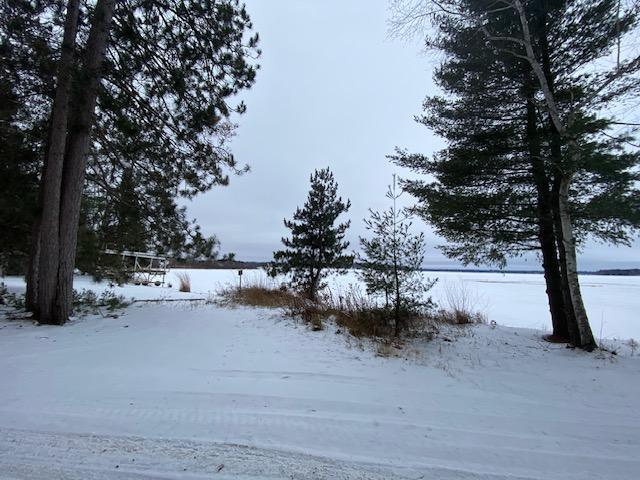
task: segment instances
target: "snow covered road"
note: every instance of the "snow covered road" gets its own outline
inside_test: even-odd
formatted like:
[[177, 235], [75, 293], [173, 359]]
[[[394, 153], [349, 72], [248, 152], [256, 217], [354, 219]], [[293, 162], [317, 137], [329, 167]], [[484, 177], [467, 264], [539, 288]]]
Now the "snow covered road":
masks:
[[0, 320], [0, 478], [141, 478], [352, 479], [430, 478], [439, 479], [633, 479], [640, 470], [640, 362], [637, 357], [592, 355], [540, 343], [535, 331], [484, 327], [464, 330], [455, 341], [407, 344], [400, 352], [411, 359], [377, 357], [374, 350], [330, 329], [314, 333], [266, 310], [173, 304], [133, 305], [120, 318], [87, 318], [61, 328], [36, 326], [26, 322]]

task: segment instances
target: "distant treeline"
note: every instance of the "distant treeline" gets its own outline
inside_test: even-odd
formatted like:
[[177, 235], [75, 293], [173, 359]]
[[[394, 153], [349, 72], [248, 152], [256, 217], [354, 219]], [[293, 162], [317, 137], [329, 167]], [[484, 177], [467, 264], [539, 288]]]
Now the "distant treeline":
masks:
[[[233, 261], [217, 260], [197, 261], [171, 260], [171, 268], [208, 269], [257, 269], [267, 267], [270, 262], [262, 261]], [[421, 270], [427, 272], [459, 272], [488, 273], [495, 273], [540, 274], [545, 273], [540, 270], [515, 270], [481, 269], [449, 268], [432, 269], [434, 268], [422, 268]], [[603, 270], [579, 272], [583, 275], [635, 276], [640, 276], [640, 269], [601, 269]], [[362, 267], [359, 263], [355, 262], [353, 268], [358, 269]]]
[[267, 266], [270, 262], [258, 262], [229, 260], [214, 260], [194, 261], [174, 259], [170, 261], [171, 268], [200, 269], [258, 269]]
[[602, 270], [599, 270], [594, 273], [600, 275], [605, 275], [628, 276], [640, 276], [640, 269], [606, 269]]

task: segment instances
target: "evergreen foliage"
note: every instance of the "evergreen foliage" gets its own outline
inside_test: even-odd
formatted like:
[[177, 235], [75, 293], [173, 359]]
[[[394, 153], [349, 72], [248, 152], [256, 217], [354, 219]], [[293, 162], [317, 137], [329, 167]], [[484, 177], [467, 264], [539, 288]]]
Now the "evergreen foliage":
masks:
[[383, 296], [385, 303], [385, 309], [391, 313], [395, 323], [395, 334], [399, 334], [403, 327], [403, 321], [411, 315], [431, 306], [431, 299], [425, 300], [424, 295], [436, 282], [423, 278], [421, 272], [426, 247], [423, 233], [415, 234], [411, 233], [410, 213], [404, 209], [397, 207], [396, 202], [401, 194], [396, 192], [395, 174], [393, 183], [386, 195], [393, 203], [387, 210], [380, 212], [370, 210], [370, 218], [365, 220], [366, 229], [372, 234], [370, 238], [359, 238], [363, 254], [358, 259], [361, 265], [358, 275], [365, 284], [369, 295]]
[[22, 0], [8, 0], [0, 3], [0, 226], [0, 269], [6, 273], [23, 274], [27, 265], [33, 220], [37, 212], [38, 184], [42, 162], [41, 151], [46, 134], [48, 110], [42, 108], [37, 99], [42, 98], [51, 89], [50, 80], [55, 67], [48, 55], [47, 39], [52, 36], [52, 26], [39, 20], [46, 9], [43, 2], [30, 2]]
[[292, 220], [284, 220], [285, 226], [291, 230], [291, 237], [281, 239], [286, 249], [273, 253], [272, 274], [291, 274], [291, 284], [311, 300], [316, 301], [318, 291], [326, 286], [322, 281], [327, 275], [327, 270], [331, 269], [336, 273], [344, 273], [346, 269], [352, 266], [353, 256], [345, 253], [350, 244], [343, 239], [351, 221], [336, 224], [338, 217], [350, 209], [350, 200], [344, 201], [337, 194], [338, 184], [329, 168], [314, 171], [310, 178], [311, 188], [304, 206], [296, 209]]
[[[178, 257], [214, 256], [216, 239], [212, 237], [206, 246], [195, 222], [187, 218], [186, 210], [178, 205], [179, 197], [192, 197], [215, 186], [228, 184], [230, 174], [243, 174], [249, 167], [238, 164], [228, 145], [236, 127], [233, 119], [246, 111], [245, 105], [237, 100], [238, 94], [254, 83], [258, 66], [255, 61], [260, 54], [258, 39], [244, 5], [237, 0], [141, 1], [119, 0], [116, 4], [98, 98], [87, 166], [78, 240], [78, 266], [96, 263], [96, 253], [106, 247], [128, 250], [147, 250]], [[29, 253], [31, 227], [37, 215], [37, 183], [41, 175], [48, 122], [56, 84], [55, 78], [66, 5], [56, 0], [9, 0], [0, 7], [0, 68], [4, 121], [10, 107], [12, 120], [0, 122], [0, 135], [4, 136], [10, 126], [14, 141], [2, 141], [2, 167], [7, 186], [0, 195], [0, 217], [20, 215], [12, 230], [3, 232], [0, 250], [7, 258], [26, 257]], [[75, 70], [80, 70], [82, 51], [86, 46], [94, 4], [81, 2]], [[16, 189], [20, 178], [25, 202], [13, 203], [9, 186]], [[83, 78], [77, 74], [74, 89], [82, 89]], [[20, 144], [21, 152], [13, 151]]]
[[[505, 265], [508, 258], [539, 250], [537, 209], [538, 203], [530, 145], [533, 140], [538, 142], [546, 179], [550, 186], [560, 170], [558, 164], [571, 162], [565, 147], [561, 159], [553, 158], [552, 136], [538, 89], [532, 85], [531, 68], [527, 61], [501, 49], [469, 17], [442, 15], [438, 20], [438, 28], [428, 40], [428, 45], [446, 56], [433, 78], [445, 94], [428, 97], [424, 103], [424, 113], [416, 120], [447, 140], [449, 146], [432, 157], [400, 150], [389, 158], [398, 164], [431, 177], [436, 181], [410, 180], [403, 187], [421, 201], [413, 210], [434, 226], [447, 243], [441, 247], [444, 253], [465, 263]], [[572, 189], [571, 200], [578, 242], [583, 243], [590, 235], [605, 242], [628, 245], [639, 222], [640, 196], [635, 188], [640, 154], [625, 148], [634, 137], [627, 135], [607, 136], [614, 126], [611, 120], [592, 111], [581, 113], [574, 132], [583, 150], [582, 161]], [[548, 50], [559, 53], [555, 57], [556, 89], [561, 90], [568, 107], [594, 88], [590, 74], [568, 79], [567, 74], [611, 50], [617, 39], [614, 28], [616, 3], [607, 0], [584, 2], [557, 2], [545, 13]], [[445, 3], [457, 10], [474, 12], [486, 20], [486, 28], [496, 37], [518, 37], [519, 21], [513, 10], [506, 8], [491, 14], [491, 3], [480, 0], [457, 0]], [[527, 132], [527, 103], [529, 94], [537, 105], [535, 139]], [[541, 0], [528, 2], [534, 26], [539, 9], [544, 9]], [[624, 14], [621, 21], [623, 35], [636, 21]]]
[[449, 145], [433, 158], [398, 150], [391, 160], [435, 179], [409, 181], [403, 186], [419, 200], [414, 211], [435, 226], [437, 232], [449, 242], [441, 248], [447, 255], [474, 264], [491, 263], [504, 266], [508, 258], [533, 250], [541, 252], [555, 335], [590, 350], [595, 346], [579, 291], [575, 248], [589, 236], [615, 244], [629, 244], [634, 231], [640, 227], [640, 197], [637, 187], [640, 153], [628, 148], [633, 142], [632, 132], [622, 132], [611, 114], [614, 103], [639, 93], [640, 56], [635, 52], [609, 69], [603, 62], [638, 25], [637, 11], [624, 9], [614, 0], [553, 1], [533, 0], [506, 0], [500, 8], [488, 0], [445, 0], [427, 14], [421, 3], [405, 21], [409, 24], [428, 18], [433, 22], [426, 43], [445, 56], [434, 77], [445, 94], [428, 98], [424, 104], [425, 114], [417, 120], [445, 138]]

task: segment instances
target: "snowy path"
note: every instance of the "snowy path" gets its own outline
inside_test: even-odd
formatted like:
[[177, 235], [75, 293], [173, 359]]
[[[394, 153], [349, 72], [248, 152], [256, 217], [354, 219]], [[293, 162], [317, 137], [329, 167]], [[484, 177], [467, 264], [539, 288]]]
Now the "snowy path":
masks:
[[188, 440], [152, 439], [85, 434], [61, 434], [0, 429], [0, 465], [6, 478], [22, 478], [49, 480], [55, 478], [75, 480], [125, 478], [140, 479], [237, 479], [312, 478], [333, 479], [338, 478], [382, 480], [392, 477], [403, 478], [416, 478], [400, 476], [388, 468], [367, 464], [356, 464], [336, 461], [315, 457], [239, 445], [199, 442]]
[[0, 478], [247, 478], [328, 478], [540, 479], [633, 479], [640, 470], [640, 362], [637, 357], [601, 358], [539, 343], [534, 331], [481, 327], [469, 331], [454, 342], [437, 341], [426, 345], [408, 345], [402, 351], [412, 359], [382, 358], [333, 331], [311, 332], [265, 311], [173, 304], [132, 306], [119, 318], [89, 318], [61, 328], [0, 320]]

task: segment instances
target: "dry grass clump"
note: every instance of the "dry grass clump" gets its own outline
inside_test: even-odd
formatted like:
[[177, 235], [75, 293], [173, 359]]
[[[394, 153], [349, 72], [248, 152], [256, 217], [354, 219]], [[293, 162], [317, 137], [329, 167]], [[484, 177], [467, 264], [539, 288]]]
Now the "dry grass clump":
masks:
[[386, 337], [392, 335], [393, 331], [388, 316], [388, 312], [378, 306], [370, 297], [363, 294], [358, 288], [351, 285], [345, 290], [341, 291], [327, 290], [321, 299], [326, 315], [333, 317], [338, 326], [348, 331], [352, 335], [359, 338], [364, 337]]
[[485, 324], [487, 323], [486, 317], [482, 314], [478, 312], [470, 312], [462, 310], [447, 310], [441, 309], [435, 314], [434, 318], [436, 322], [453, 325]]
[[[359, 338], [365, 337], [372, 338], [394, 338], [396, 332], [394, 314], [392, 310], [383, 306], [374, 298], [365, 294], [356, 286], [352, 285], [345, 290], [336, 292], [330, 290], [322, 297], [322, 302], [326, 307], [327, 312], [333, 316], [337, 325], [345, 329], [352, 335]], [[401, 312], [402, 331], [404, 335], [413, 336], [426, 334], [430, 336], [434, 333], [430, 313], [428, 308], [419, 308], [415, 310]]]
[[444, 308], [439, 309], [433, 317], [436, 322], [454, 325], [483, 324], [487, 323], [486, 315], [479, 311], [477, 309], [481, 303], [475, 294], [468, 289], [463, 282], [444, 284]]
[[[243, 305], [252, 307], [279, 308], [286, 316], [301, 320], [313, 330], [323, 330], [327, 322], [335, 323], [339, 332], [344, 331], [357, 338], [371, 338], [381, 342], [379, 354], [383, 356], [396, 355], [398, 348], [393, 312], [353, 285], [341, 290], [326, 289], [315, 303], [284, 286], [280, 286], [271, 280], [258, 278], [250, 280], [240, 289], [236, 286], [229, 286], [218, 292], [223, 304]], [[485, 317], [471, 309], [471, 297], [459, 289], [450, 289], [447, 308], [435, 312], [427, 309], [418, 312], [404, 313], [402, 319], [402, 336], [418, 336], [431, 339], [438, 334], [438, 323], [458, 325], [486, 323]]]
[[191, 280], [189, 275], [185, 272], [180, 272], [176, 274], [176, 276], [179, 281], [179, 291], [182, 292], [191, 292]]
[[351, 288], [339, 294], [328, 291], [315, 302], [309, 300], [284, 286], [278, 287], [262, 279], [253, 280], [241, 289], [237, 287], [228, 287], [218, 292], [223, 301], [227, 303], [256, 307], [281, 308], [286, 316], [299, 319], [310, 326], [311, 330], [323, 330], [325, 321], [332, 320], [341, 328], [349, 332], [356, 337], [381, 337], [390, 336], [393, 331], [388, 320], [388, 312], [379, 308], [367, 297], [363, 295], [355, 288]]
[[352, 335], [359, 338], [364, 337], [389, 337], [394, 335], [394, 329], [389, 319], [388, 311], [379, 308], [371, 309], [364, 309], [345, 311], [335, 310], [334, 317], [337, 325], [345, 329]]
[[287, 307], [291, 302], [295, 301], [295, 295], [286, 289], [260, 286], [249, 286], [244, 287], [240, 290], [236, 288], [229, 293], [232, 301], [238, 304], [249, 306], [273, 308], [280, 308]]
[[219, 295], [225, 302], [240, 305], [256, 307], [275, 308], [288, 308], [298, 301], [298, 297], [285, 286], [278, 286], [263, 279], [248, 279], [241, 289], [235, 286], [227, 286], [218, 292]]

